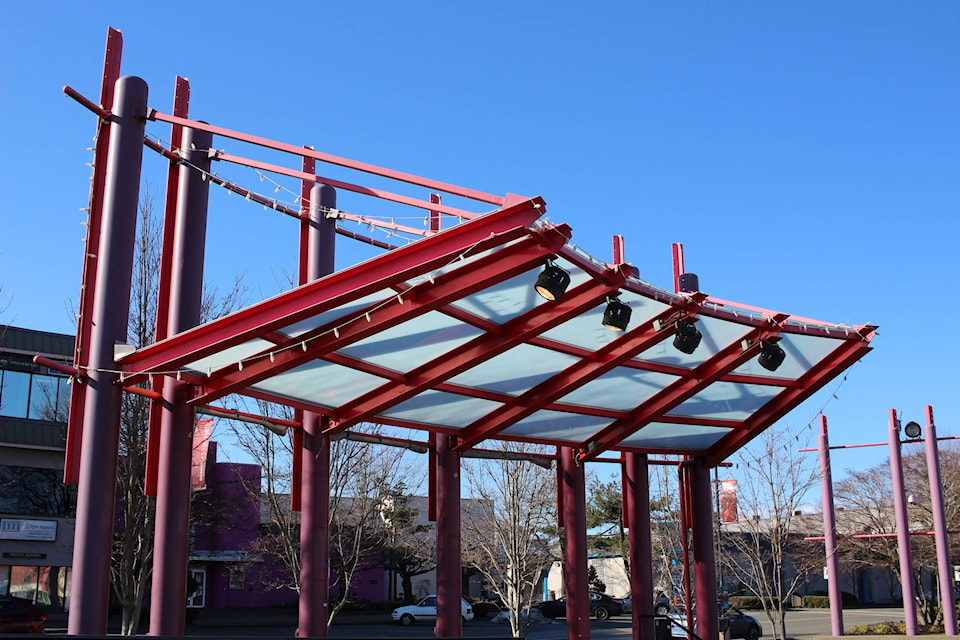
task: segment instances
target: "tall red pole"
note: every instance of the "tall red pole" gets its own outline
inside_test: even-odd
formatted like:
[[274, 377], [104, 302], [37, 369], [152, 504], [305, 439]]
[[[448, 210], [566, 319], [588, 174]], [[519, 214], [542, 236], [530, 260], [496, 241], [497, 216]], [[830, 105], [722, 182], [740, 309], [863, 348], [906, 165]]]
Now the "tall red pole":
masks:
[[954, 605], [953, 585], [953, 571], [950, 559], [950, 548], [946, 520], [936, 432], [932, 406], [926, 405], [925, 445], [931, 498], [931, 507], [937, 555], [940, 596], [944, 626], [944, 634], [949, 635], [957, 635], [956, 613]]
[[108, 609], [111, 547], [113, 535], [121, 401], [121, 387], [114, 355], [114, 344], [126, 342], [132, 269], [139, 199], [139, 190], [148, 88], [142, 78], [124, 77], [117, 80], [106, 167], [101, 235], [97, 253], [96, 285], [90, 313], [91, 324], [89, 356], [86, 360], [88, 380], [85, 393], [81, 453], [79, 462], [77, 508], [72, 577], [72, 598], [68, 626], [70, 635], [105, 635]]
[[655, 633], [653, 586], [653, 570], [652, 541], [650, 523], [649, 477], [648, 457], [644, 454], [625, 453], [623, 462], [624, 492], [629, 540], [630, 579], [632, 606], [632, 627], [634, 640], [653, 638]]
[[[891, 409], [889, 419], [889, 450], [891, 477], [898, 545], [902, 595], [906, 635], [915, 636], [918, 632], [914, 585], [912, 575], [913, 571], [912, 554], [910, 543], [909, 521], [905, 496], [900, 435], [900, 424], [896, 409]], [[831, 501], [830, 506], [832, 512], [833, 505]], [[824, 510], [828, 504], [824, 502]], [[842, 619], [840, 628], [842, 632]], [[827, 446], [825, 441], [822, 446]]]
[[719, 631], [719, 615], [717, 595], [716, 564], [714, 536], [714, 517], [711, 490], [710, 471], [703, 458], [695, 458], [689, 467], [690, 501], [694, 564], [694, 587], [696, 595], [695, 616], [697, 623], [697, 635], [703, 639], [717, 638]]
[[561, 447], [562, 488], [564, 500], [562, 504], [565, 542], [564, 555], [564, 567], [566, 590], [566, 615], [568, 640], [590, 639], [590, 611], [587, 569], [586, 501], [584, 466], [576, 459], [576, 450], [571, 447]]
[[830, 604], [832, 636], [843, 636], [842, 604], [841, 589], [840, 585], [841, 577], [837, 552], [837, 536], [835, 516], [827, 423], [826, 416], [820, 415], [821, 430], [818, 439], [819, 465], [820, 469], [826, 563], [828, 575], [828, 591]]
[[437, 480], [437, 519], [436, 524], [437, 546], [437, 617], [434, 635], [439, 638], [453, 638], [462, 636], [461, 587], [462, 574], [461, 567], [461, 532], [460, 501], [461, 495], [460, 472], [460, 453], [454, 450], [454, 436], [439, 433], [436, 438]]
[[[301, 562], [299, 607], [297, 637], [327, 637], [329, 618], [329, 497], [330, 437], [323, 432], [329, 425], [327, 419], [314, 412], [304, 411], [303, 416], [303, 432], [300, 458]], [[325, 213], [328, 208], [337, 208], [336, 191], [330, 186], [314, 185], [310, 192], [310, 218], [307, 233], [306, 280], [315, 280], [333, 272], [335, 267], [335, 219], [326, 217]]]
[[[187, 573], [189, 553], [189, 525], [192, 451], [195, 409], [185, 403], [190, 396], [187, 383], [173, 378], [164, 382], [157, 476], [157, 492], [151, 604], [150, 633], [157, 636], [175, 636], [184, 634]], [[209, 172], [210, 158], [208, 151], [214, 144], [210, 133], [188, 129], [184, 132], [183, 157], [194, 169], [186, 164], [180, 166], [176, 218], [173, 225], [165, 225], [165, 231], [173, 231], [172, 254], [169, 258], [170, 272], [167, 331], [172, 336], [199, 325], [200, 320], [207, 216], [210, 183], [202, 172]]]

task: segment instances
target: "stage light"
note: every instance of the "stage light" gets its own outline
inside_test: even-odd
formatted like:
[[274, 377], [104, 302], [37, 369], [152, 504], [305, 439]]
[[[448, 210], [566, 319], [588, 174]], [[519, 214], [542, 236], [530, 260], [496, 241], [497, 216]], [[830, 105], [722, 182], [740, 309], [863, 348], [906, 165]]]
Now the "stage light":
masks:
[[564, 270], [549, 262], [540, 274], [535, 285], [536, 292], [547, 300], [554, 301], [563, 295], [570, 283], [570, 275]]
[[763, 340], [761, 344], [761, 352], [758, 358], [758, 363], [767, 370], [772, 372], [777, 370], [783, 362], [786, 356], [784, 350], [775, 342], [768, 340]]
[[624, 331], [628, 325], [632, 311], [630, 307], [622, 302], [617, 298], [610, 295], [607, 299], [607, 306], [604, 313], [602, 322], [603, 326], [616, 331]]
[[916, 439], [920, 437], [922, 431], [920, 426], [917, 422], [911, 421], [906, 424], [904, 428], [904, 432], [907, 437], [911, 439]]
[[679, 320], [676, 325], [676, 330], [673, 345], [676, 349], [686, 354], [693, 354], [701, 342], [702, 335], [692, 321], [686, 320]]

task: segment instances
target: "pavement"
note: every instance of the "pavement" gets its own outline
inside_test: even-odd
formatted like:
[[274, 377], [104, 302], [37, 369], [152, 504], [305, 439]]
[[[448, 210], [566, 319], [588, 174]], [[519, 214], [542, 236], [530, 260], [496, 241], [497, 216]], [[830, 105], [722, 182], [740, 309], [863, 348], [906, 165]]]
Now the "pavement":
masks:
[[[200, 609], [194, 620], [186, 626], [186, 636], [253, 637], [294, 637], [298, 621], [296, 607], [236, 609]], [[350, 611], [339, 613], [330, 630], [330, 638], [433, 638], [433, 624], [423, 623], [407, 628], [390, 621], [389, 610], [360, 612]], [[825, 640], [830, 637], [830, 613], [826, 609], [791, 610], [787, 616], [787, 637], [797, 640]], [[844, 611], [844, 626], [848, 632], [854, 625], [875, 623], [885, 620], [903, 620], [901, 608], [863, 608]], [[625, 636], [630, 637], [632, 630], [629, 616], [619, 616], [606, 621], [591, 621], [591, 634], [592, 638], [617, 640]], [[475, 620], [464, 625], [464, 638], [506, 638], [510, 636], [509, 625], [492, 623], [487, 620]], [[566, 624], [560, 620], [550, 620], [530, 626], [529, 640], [566, 640], [567, 634]], [[51, 634], [65, 634], [67, 626], [67, 613], [48, 614], [47, 632]], [[108, 621], [108, 635], [120, 634], [120, 615], [111, 615]], [[773, 634], [763, 612], [748, 612], [760, 620], [764, 628], [764, 638], [771, 638]], [[148, 625], [145, 617], [139, 630], [139, 634], [146, 634]]]

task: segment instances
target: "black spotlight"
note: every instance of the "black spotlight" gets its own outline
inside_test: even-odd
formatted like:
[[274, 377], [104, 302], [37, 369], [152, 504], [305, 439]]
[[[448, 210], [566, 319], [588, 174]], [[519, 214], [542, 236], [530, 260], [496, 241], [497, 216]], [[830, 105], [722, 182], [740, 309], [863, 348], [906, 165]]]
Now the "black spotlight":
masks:
[[604, 313], [602, 323], [604, 327], [617, 331], [624, 331], [628, 325], [632, 311], [630, 307], [622, 302], [616, 297], [610, 296], [607, 300], [607, 306]]
[[921, 426], [916, 422], [912, 421], [905, 424], [904, 431], [906, 436], [911, 439], [918, 439], [921, 435]]
[[570, 283], [570, 275], [564, 270], [552, 264], [548, 263], [544, 269], [540, 274], [534, 287], [540, 296], [550, 301], [554, 301], [563, 295]]
[[761, 352], [758, 358], [758, 363], [767, 370], [772, 372], [777, 370], [783, 362], [786, 355], [783, 349], [775, 342], [768, 340], [763, 340], [761, 344]]
[[702, 335], [693, 322], [686, 320], [679, 320], [676, 325], [676, 330], [673, 345], [676, 349], [686, 354], [693, 354], [701, 342]]

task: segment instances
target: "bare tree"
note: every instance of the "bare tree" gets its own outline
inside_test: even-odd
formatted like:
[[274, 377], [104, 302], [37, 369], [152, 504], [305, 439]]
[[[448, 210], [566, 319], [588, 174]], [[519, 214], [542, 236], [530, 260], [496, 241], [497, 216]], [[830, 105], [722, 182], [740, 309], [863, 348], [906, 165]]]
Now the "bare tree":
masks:
[[[379, 560], [387, 533], [381, 518], [383, 499], [402, 472], [402, 450], [343, 439], [331, 442], [330, 489], [330, 529], [331, 595], [336, 594], [330, 610], [329, 625], [353, 596], [351, 589], [357, 573]], [[263, 469], [263, 481], [260, 496], [263, 505], [260, 535], [250, 551], [262, 555], [284, 569], [281, 574], [264, 575], [267, 588], [300, 590], [300, 514], [292, 510], [289, 498], [292, 486], [293, 449], [290, 437], [280, 437], [254, 425], [230, 422], [238, 446]], [[262, 415], [292, 418], [290, 409], [262, 404], [258, 406]], [[375, 436], [383, 429], [379, 425], [365, 424], [361, 430]]]
[[[896, 532], [889, 467], [889, 463], [882, 463], [864, 471], [847, 471], [848, 477], [836, 484], [835, 493], [837, 505], [844, 508], [843, 534], [892, 534]], [[909, 579], [913, 580], [920, 612], [925, 624], [933, 624], [943, 620], [937, 593], [939, 583], [935, 544], [931, 536], [912, 536], [911, 549], [914, 569]], [[877, 568], [885, 575], [902, 582], [905, 578], [900, 572], [897, 538], [891, 536], [871, 538], [844, 537], [840, 547], [845, 566], [850, 569]], [[904, 480], [907, 493], [911, 496], [908, 513], [911, 531], [928, 532], [933, 529], [933, 517], [930, 499], [929, 478], [926, 455], [924, 449], [915, 449], [903, 455]], [[954, 443], [942, 443], [939, 452], [945, 512], [948, 529], [960, 528], [960, 448]], [[952, 540], [951, 557], [960, 556], [960, 541]]]
[[[761, 599], [764, 611], [772, 625], [775, 639], [786, 639], [785, 621], [786, 607], [816, 556], [812, 551], [812, 545], [803, 541], [803, 533], [796, 530], [795, 523], [801, 505], [816, 480], [812, 459], [797, 453], [793, 437], [785, 431], [772, 428], [764, 432], [753, 445], [738, 454], [739, 466], [746, 469], [738, 481], [738, 501], [742, 519], [735, 525], [726, 525], [723, 548], [731, 552], [721, 552], [721, 561], [738, 576], [746, 589]], [[809, 547], [810, 553], [801, 552]]]
[[[118, 475], [119, 525], [114, 535], [111, 569], [111, 585], [122, 607], [121, 633], [128, 636], [136, 633], [146, 588], [152, 574], [155, 500], [145, 494], [146, 449], [150, 408], [149, 401], [141, 396], [127, 393], [122, 397]], [[162, 236], [162, 218], [156, 212], [155, 201], [148, 186], [139, 206], [139, 221], [135, 252], [128, 325], [128, 342], [138, 348], [154, 343], [157, 315], [158, 283]], [[228, 313], [239, 306], [245, 294], [241, 279], [237, 279], [230, 290], [222, 295], [214, 288], [206, 287], [201, 313], [203, 321]]]
[[[463, 516], [464, 560], [479, 571], [507, 608], [513, 637], [521, 637], [523, 630], [521, 612], [530, 605], [544, 572], [554, 560], [548, 531], [556, 524], [556, 474], [530, 461], [511, 459], [472, 461], [464, 466], [464, 477], [471, 494], [477, 498]], [[542, 448], [522, 443], [501, 442], [496, 445], [503, 451], [522, 454], [543, 453]]]

